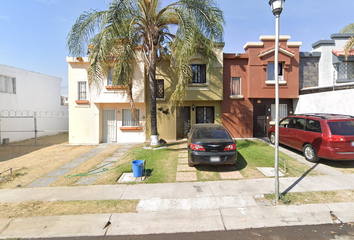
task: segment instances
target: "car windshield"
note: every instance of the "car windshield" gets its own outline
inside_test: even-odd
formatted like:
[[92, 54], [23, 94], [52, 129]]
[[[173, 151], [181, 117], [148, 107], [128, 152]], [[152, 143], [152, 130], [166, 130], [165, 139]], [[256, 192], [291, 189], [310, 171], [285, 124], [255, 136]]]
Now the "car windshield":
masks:
[[195, 135], [195, 139], [230, 139], [229, 134], [223, 130], [221, 129], [199, 129], [201, 130], [196, 130]]
[[354, 121], [339, 121], [335, 122], [328, 122], [328, 124], [331, 130], [331, 133], [334, 135], [354, 135]]

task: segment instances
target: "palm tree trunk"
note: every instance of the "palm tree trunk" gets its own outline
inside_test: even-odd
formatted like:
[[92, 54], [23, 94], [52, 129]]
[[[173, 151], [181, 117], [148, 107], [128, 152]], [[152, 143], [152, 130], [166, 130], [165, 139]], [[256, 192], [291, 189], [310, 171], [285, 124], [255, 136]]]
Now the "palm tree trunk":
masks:
[[148, 72], [149, 76], [150, 94], [150, 104], [151, 124], [151, 132], [150, 145], [154, 146], [159, 144], [158, 134], [157, 127], [156, 105], [156, 50], [154, 49], [153, 48], [149, 54], [150, 62]]

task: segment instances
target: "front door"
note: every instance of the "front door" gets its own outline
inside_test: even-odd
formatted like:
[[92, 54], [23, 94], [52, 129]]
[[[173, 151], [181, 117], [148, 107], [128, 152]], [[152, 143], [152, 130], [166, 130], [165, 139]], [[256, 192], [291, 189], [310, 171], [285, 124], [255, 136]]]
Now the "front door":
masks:
[[102, 109], [102, 142], [116, 142], [116, 110], [114, 109]]
[[266, 128], [267, 124], [266, 111], [266, 106], [264, 105], [254, 105], [254, 120], [253, 118], [254, 134], [253, 132], [254, 137], [266, 137], [267, 135]]
[[188, 133], [190, 129], [190, 108], [189, 106], [185, 106], [180, 108], [179, 113], [177, 117], [177, 138], [186, 138]]

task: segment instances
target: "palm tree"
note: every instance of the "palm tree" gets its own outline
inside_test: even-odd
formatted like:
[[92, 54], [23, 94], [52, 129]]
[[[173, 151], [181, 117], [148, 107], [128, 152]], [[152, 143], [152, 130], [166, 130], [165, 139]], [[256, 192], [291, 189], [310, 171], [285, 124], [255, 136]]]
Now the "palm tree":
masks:
[[102, 85], [102, 81], [108, 73], [110, 66], [112, 69], [113, 83], [125, 85], [133, 114], [138, 121], [132, 96], [133, 76], [134, 67], [139, 56], [143, 56], [149, 79], [150, 95], [151, 133], [150, 145], [158, 145], [158, 140], [156, 110], [156, 70], [157, 62], [162, 60], [167, 53], [173, 61], [178, 77], [178, 83], [171, 99], [174, 106], [181, 104], [188, 84], [192, 77], [192, 72], [189, 63], [193, 56], [198, 53], [205, 62], [210, 72], [212, 68], [212, 63], [217, 59], [214, 50], [214, 43], [223, 41], [223, 27], [225, 23], [222, 11], [218, 7], [214, 0], [180, 0], [161, 8], [161, 0], [112, 0], [106, 11], [91, 10], [80, 15], [69, 34], [67, 44], [70, 54], [74, 56], [82, 56], [86, 54], [90, 45], [89, 56], [90, 66], [88, 72], [88, 78], [89, 84]]
[[[347, 43], [344, 48], [344, 52], [346, 60], [349, 55], [350, 50], [353, 49], [354, 45], [354, 37], [352, 37], [354, 36], [350, 37]], [[354, 23], [352, 23], [344, 27], [341, 31], [341, 33], [354, 33]]]

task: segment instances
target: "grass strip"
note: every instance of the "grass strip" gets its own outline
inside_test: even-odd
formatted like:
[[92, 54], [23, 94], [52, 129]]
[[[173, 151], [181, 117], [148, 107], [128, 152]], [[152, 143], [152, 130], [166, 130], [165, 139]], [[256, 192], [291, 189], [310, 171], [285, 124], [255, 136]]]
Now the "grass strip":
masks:
[[30, 201], [15, 203], [0, 203], [0, 214], [1, 218], [21, 218], [41, 216], [69, 215], [97, 214], [108, 213], [131, 213], [136, 212], [136, 207], [139, 201], [140, 200], [102, 200], [98, 201], [58, 201], [52, 202], [34, 201]]
[[[354, 190], [340, 190], [338, 191], [329, 191], [307, 192], [301, 192], [281, 194], [280, 195], [279, 203], [287, 205], [296, 204], [310, 204], [325, 203], [348, 202], [353, 202], [354, 200]], [[273, 194], [267, 194], [266, 196], [265, 194], [265, 199], [271, 201], [275, 199], [275, 195]]]

